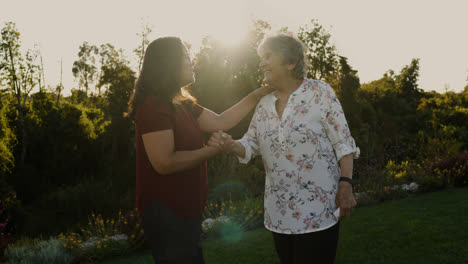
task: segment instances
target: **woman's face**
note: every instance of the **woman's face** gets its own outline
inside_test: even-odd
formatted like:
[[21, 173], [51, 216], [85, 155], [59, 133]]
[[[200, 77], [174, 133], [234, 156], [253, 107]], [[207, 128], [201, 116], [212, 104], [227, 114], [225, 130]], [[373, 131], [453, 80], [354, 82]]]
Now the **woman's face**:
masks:
[[183, 87], [195, 82], [195, 74], [193, 71], [193, 64], [188, 50], [186, 46], [183, 44], [183, 50], [184, 54], [183, 59], [180, 78], [181, 82], [181, 87]]
[[280, 82], [286, 78], [291, 78], [291, 69], [294, 68], [294, 65], [283, 63], [282, 57], [277, 53], [267, 49], [261, 56], [261, 61], [259, 66], [264, 76], [263, 83], [275, 86], [275, 83]]

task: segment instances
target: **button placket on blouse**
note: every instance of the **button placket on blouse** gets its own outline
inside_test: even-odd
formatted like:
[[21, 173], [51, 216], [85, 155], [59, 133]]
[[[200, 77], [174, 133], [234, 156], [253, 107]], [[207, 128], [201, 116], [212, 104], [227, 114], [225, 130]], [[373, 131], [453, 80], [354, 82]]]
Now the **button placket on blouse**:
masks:
[[[288, 131], [285, 128], [287, 121], [289, 120], [290, 112], [293, 107], [294, 101], [295, 103], [295, 98], [297, 94], [300, 89], [300, 86], [297, 90], [290, 94], [288, 98], [288, 100], [284, 110], [283, 111], [281, 118], [278, 115], [279, 123], [279, 139], [281, 143], [281, 150], [284, 152], [287, 148], [285, 140], [288, 137], [284, 134]], [[275, 103], [276, 105], [276, 102], [277, 98], [276, 98]], [[277, 114], [276, 110], [276, 106], [275, 111]]]
[[[287, 103], [283, 112], [281, 116], [280, 117], [277, 111], [276, 112], [276, 107], [275, 107], [275, 111], [277, 115], [278, 125], [278, 137], [279, 141], [281, 144], [281, 151], [283, 152], [285, 148], [284, 138], [284, 117], [287, 113], [288, 103]], [[276, 103], [277, 99], [275, 102], [275, 106], [276, 105]]]

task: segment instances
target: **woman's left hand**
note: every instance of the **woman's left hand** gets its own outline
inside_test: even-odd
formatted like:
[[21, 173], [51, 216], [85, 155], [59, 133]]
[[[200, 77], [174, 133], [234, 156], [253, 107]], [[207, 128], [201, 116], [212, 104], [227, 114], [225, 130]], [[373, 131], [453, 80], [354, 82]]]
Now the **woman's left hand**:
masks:
[[340, 208], [340, 214], [339, 218], [340, 220], [345, 217], [349, 217], [350, 215], [357, 203], [354, 197], [352, 190], [352, 186], [350, 183], [346, 182], [341, 182], [339, 183], [338, 192], [336, 198], [336, 206]]

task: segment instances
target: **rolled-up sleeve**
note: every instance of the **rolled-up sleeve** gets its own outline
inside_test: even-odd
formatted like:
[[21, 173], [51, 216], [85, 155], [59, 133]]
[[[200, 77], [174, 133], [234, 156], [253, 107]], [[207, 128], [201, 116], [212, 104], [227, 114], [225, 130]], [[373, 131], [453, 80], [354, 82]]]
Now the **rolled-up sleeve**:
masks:
[[343, 109], [339, 101], [330, 85], [323, 83], [324, 85], [321, 98], [321, 122], [334, 149], [338, 162], [344, 156], [352, 153], [355, 160], [360, 156], [360, 151], [351, 135], [344, 113]]
[[245, 156], [244, 158], [238, 157], [239, 162], [244, 164], [248, 163], [251, 159], [257, 155], [259, 155], [259, 146], [257, 138], [257, 120], [259, 108], [258, 104], [257, 107], [250, 123], [247, 133], [239, 140], [238, 141], [245, 149]]

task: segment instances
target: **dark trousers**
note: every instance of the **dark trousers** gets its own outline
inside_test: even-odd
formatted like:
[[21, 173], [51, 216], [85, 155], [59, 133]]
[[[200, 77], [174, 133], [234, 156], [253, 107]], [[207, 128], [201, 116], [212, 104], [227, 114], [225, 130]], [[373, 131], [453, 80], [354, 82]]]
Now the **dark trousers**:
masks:
[[281, 234], [273, 232], [273, 236], [276, 250], [282, 264], [333, 264], [335, 259], [336, 252], [339, 234], [339, 221], [337, 224], [327, 229], [321, 231], [295, 235], [293, 234]]
[[145, 209], [142, 218], [142, 225], [146, 240], [150, 247], [156, 264], [204, 264], [204, 260], [202, 251], [200, 235], [201, 235], [201, 218], [195, 219], [181, 217], [172, 212], [170, 209], [159, 200], [156, 199], [151, 201]]

